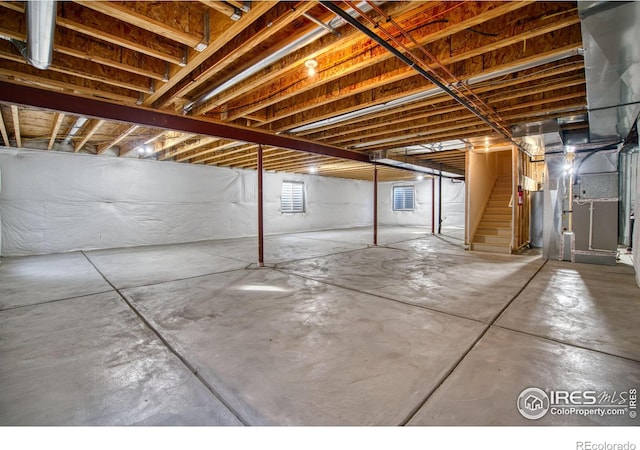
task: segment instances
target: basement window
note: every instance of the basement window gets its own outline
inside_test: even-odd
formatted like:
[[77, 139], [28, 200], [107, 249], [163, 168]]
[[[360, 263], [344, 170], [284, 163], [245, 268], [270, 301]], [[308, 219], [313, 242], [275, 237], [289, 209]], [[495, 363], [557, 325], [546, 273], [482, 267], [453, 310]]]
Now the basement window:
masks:
[[304, 182], [288, 181], [283, 181], [281, 193], [281, 213], [301, 213], [305, 212], [305, 201]]
[[413, 211], [415, 208], [414, 199], [415, 201], [415, 193], [414, 186], [393, 186], [393, 211]]

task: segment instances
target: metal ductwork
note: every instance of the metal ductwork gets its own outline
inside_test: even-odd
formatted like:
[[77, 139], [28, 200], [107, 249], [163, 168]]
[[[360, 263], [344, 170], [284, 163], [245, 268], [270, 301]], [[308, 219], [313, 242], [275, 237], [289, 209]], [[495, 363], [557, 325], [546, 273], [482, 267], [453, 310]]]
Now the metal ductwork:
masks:
[[640, 2], [579, 1], [578, 8], [581, 19], [589, 113], [590, 135], [591, 143], [615, 138], [619, 140], [624, 139], [629, 133], [640, 110], [640, 27]]
[[49, 68], [52, 62], [54, 35], [56, 20], [56, 0], [32, 0], [26, 2], [27, 42], [26, 55], [23, 53], [28, 63], [39, 69], [45, 70]]
[[[329, 33], [339, 34], [336, 29], [346, 24], [344, 20], [338, 17], [332, 19], [329, 23], [325, 24], [306, 13], [304, 16], [320, 26], [312, 30], [290, 43], [279, 49], [257, 63], [239, 73], [223, 83], [202, 95], [194, 101], [186, 105], [184, 109], [184, 113], [188, 113], [194, 108], [204, 103], [215, 96], [225, 91], [248, 78], [263, 69], [277, 62], [292, 53], [303, 48]], [[371, 7], [364, 2], [359, 5], [364, 11], [369, 11]], [[355, 11], [348, 9], [349, 14], [358, 15]]]

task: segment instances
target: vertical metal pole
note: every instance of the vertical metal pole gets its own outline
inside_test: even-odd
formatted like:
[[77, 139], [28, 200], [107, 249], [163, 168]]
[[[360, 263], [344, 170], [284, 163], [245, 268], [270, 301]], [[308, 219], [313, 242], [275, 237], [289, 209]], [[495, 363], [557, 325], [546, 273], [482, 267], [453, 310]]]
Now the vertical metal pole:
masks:
[[373, 245], [377, 246], [378, 209], [378, 170], [377, 165], [374, 165], [374, 177], [373, 184], [374, 188], [373, 203]]
[[264, 240], [263, 217], [263, 150], [260, 144], [257, 151], [257, 169], [258, 191], [258, 200], [257, 198], [258, 206], [258, 267], [264, 267]]
[[435, 176], [432, 176], [432, 194], [431, 198], [432, 202], [431, 221], [431, 234], [434, 235], [435, 233]]
[[439, 196], [438, 207], [438, 234], [441, 234], [442, 216], [442, 170], [440, 170], [439, 173], [439, 187], [438, 192]]

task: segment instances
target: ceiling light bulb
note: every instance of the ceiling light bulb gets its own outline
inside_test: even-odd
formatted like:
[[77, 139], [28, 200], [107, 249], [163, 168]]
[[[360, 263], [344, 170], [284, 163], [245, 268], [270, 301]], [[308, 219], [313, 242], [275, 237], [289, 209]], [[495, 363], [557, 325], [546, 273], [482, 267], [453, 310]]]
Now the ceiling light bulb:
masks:
[[147, 155], [150, 155], [152, 152], [153, 151], [153, 147], [150, 145], [146, 145], [144, 150]]
[[305, 62], [305, 66], [307, 67], [308, 75], [312, 76], [316, 74], [316, 68], [318, 65], [317, 61], [315, 59], [311, 59], [306, 61]]
[[141, 155], [144, 153], [144, 148], [142, 147], [137, 147], [137, 149], [136, 149], [138, 154]]
[[309, 172], [312, 174], [318, 173], [317, 172], [317, 167], [313, 166], [309, 168]]
[[420, 181], [424, 180], [424, 176], [422, 175], [418, 175], [417, 178], [418, 181]]

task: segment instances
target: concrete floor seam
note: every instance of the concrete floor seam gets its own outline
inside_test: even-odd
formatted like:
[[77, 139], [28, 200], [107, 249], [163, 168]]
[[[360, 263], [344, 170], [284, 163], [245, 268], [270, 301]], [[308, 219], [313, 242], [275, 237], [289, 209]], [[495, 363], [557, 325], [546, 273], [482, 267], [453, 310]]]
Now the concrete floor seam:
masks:
[[241, 415], [222, 398], [210, 384], [200, 376], [197, 369], [182, 355], [178, 352], [144, 316], [127, 299], [93, 263], [84, 252], [81, 252], [98, 273], [103, 277], [105, 281], [111, 285], [113, 289], [123, 301], [143, 323], [162, 343], [199, 381], [203, 386], [235, 416], [245, 426], [249, 424]]
[[[242, 271], [250, 269], [252, 264], [248, 264], [246, 267], [242, 268], [233, 269], [216, 272], [201, 274], [189, 277], [176, 278], [174, 279], [155, 282], [147, 284], [127, 286], [123, 286], [119, 289], [127, 289], [150, 286], [177, 281], [196, 279], [201, 277], [205, 277], [218, 274], [229, 273], [238, 271]], [[115, 287], [96, 266], [93, 261], [91, 261], [90, 257], [83, 252], [80, 252], [88, 259], [91, 264], [95, 269], [113, 288], [117, 290], [118, 288]], [[238, 260], [241, 262], [246, 262], [244, 261]]]
[[0, 308], [0, 312], [8, 311], [12, 311], [17, 309], [48, 304], [61, 302], [65, 301], [72, 300], [84, 297], [91, 295], [97, 295], [107, 293], [112, 291], [111, 289], [109, 290], [94, 292], [89, 292], [74, 296], [57, 299], [43, 301], [31, 304], [19, 305], [6, 308]]
[[493, 324], [495, 325], [490, 325], [493, 327], [533, 337], [568, 346], [579, 349], [584, 350], [595, 352], [604, 355], [622, 359], [628, 361], [640, 363], [640, 360], [635, 359], [628, 357], [619, 355], [601, 350], [596, 349], [560, 340], [530, 332], [519, 330], [501, 325], [497, 325]]
[[484, 329], [468, 349], [452, 366], [450, 370], [441, 378], [433, 389], [427, 394], [426, 398], [415, 407], [412, 412], [400, 425], [405, 426], [429, 400], [434, 394], [446, 381], [450, 377], [482, 339], [493, 326], [493, 325], [505, 311], [509, 307], [540, 272], [547, 262], [545, 261], [524, 284], [521, 288], [494, 318]]
[[483, 324], [488, 324], [481, 320], [460, 315], [437, 309], [424, 305], [400, 300], [369, 292], [356, 289], [342, 285], [328, 282], [325, 280], [320, 280], [310, 277], [303, 276], [298, 273], [288, 272], [287, 271], [276, 267], [277, 268], [273, 269], [290, 276], [295, 276], [304, 279], [327, 285], [378, 298], [383, 300], [401, 304], [406, 306], [415, 307], [425, 310], [458, 318], [477, 322]]

